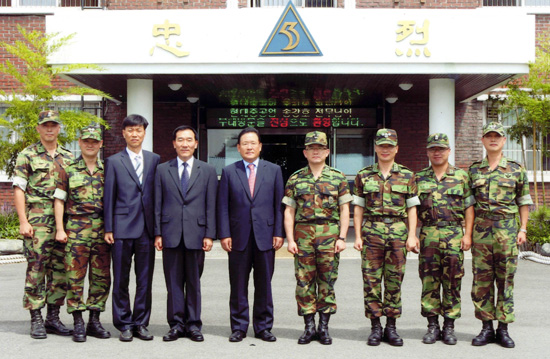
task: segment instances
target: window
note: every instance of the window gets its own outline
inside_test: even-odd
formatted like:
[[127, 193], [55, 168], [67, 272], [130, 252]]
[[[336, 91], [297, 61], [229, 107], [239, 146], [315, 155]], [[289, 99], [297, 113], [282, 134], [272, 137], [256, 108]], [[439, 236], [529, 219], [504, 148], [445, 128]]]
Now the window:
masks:
[[[293, 0], [294, 5], [297, 7], [322, 7], [333, 8], [336, 4], [336, 0]], [[252, 7], [283, 7], [288, 4], [289, 0], [251, 0]]]
[[103, 8], [104, 1], [100, 0], [0, 0], [0, 7], [80, 7], [84, 9], [90, 9], [94, 8], [96, 9]]
[[[533, 169], [533, 149], [532, 151], [533, 140], [524, 138], [525, 156], [525, 162], [524, 160], [521, 147], [521, 143], [513, 141], [508, 137], [503, 150], [504, 156], [508, 157], [522, 164], [529, 172], [531, 177]], [[515, 112], [500, 114], [501, 121], [505, 128], [506, 129], [516, 123], [516, 116]], [[540, 149], [541, 145], [540, 142], [537, 146], [536, 157], [537, 164], [537, 169], [540, 170], [541, 153]], [[550, 171], [550, 159], [546, 156], [543, 160], [543, 171]], [[546, 137], [545, 141], [548, 146], [550, 143], [550, 138]], [[550, 172], [547, 173], [545, 178], [549, 178]]]
[[375, 159], [374, 154], [374, 138], [376, 129], [335, 129], [336, 139], [336, 143], [335, 154], [334, 167], [340, 170], [349, 177], [355, 178], [356, 174], [362, 169], [367, 166], [374, 164]]
[[550, 6], [550, 0], [483, 0], [483, 7], [493, 7], [500, 6], [498, 7], [507, 6]]

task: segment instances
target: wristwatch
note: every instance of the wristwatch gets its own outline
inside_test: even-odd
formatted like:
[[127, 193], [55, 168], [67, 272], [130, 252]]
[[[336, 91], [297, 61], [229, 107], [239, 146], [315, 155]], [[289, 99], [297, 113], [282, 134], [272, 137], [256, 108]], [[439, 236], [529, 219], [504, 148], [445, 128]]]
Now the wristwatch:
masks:
[[520, 228], [519, 231], [527, 234], [527, 230], [522, 228]]
[[338, 240], [342, 240], [345, 241], [345, 238], [343, 237], [338, 237]]

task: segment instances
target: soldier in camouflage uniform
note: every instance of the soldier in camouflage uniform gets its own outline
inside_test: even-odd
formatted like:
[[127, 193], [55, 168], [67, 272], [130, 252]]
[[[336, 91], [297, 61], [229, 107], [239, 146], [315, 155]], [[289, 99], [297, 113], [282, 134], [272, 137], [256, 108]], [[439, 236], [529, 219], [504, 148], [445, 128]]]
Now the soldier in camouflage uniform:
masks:
[[[449, 164], [448, 159], [450, 152], [448, 136], [442, 133], [436, 133], [429, 136], [427, 142], [427, 154], [432, 165], [416, 173], [416, 183], [421, 204], [418, 210], [418, 216], [422, 224], [420, 235], [419, 275], [422, 282], [421, 313], [428, 321], [428, 330], [422, 339], [425, 344], [434, 344], [440, 337], [446, 345], [454, 345], [457, 341], [454, 331], [454, 321], [461, 316], [461, 300], [460, 296], [461, 280], [464, 275], [463, 252], [470, 249], [474, 216], [474, 199], [469, 184], [468, 173]], [[443, 331], [440, 331], [438, 319], [439, 314], [444, 317]], [[465, 234], [462, 225], [465, 220]]]
[[[394, 129], [379, 129], [375, 138], [375, 151], [378, 158], [378, 162], [359, 171], [356, 177], [353, 195], [355, 234], [354, 248], [361, 252], [364, 289], [365, 316], [371, 320], [371, 333], [368, 339], [368, 345], [377, 346], [383, 340], [394, 346], [403, 346], [403, 341], [396, 331], [396, 320], [401, 314], [401, 285], [404, 276], [407, 250], [418, 251], [418, 239], [416, 235], [417, 214], [416, 207], [420, 203], [416, 193], [415, 173], [405, 167], [394, 162], [398, 149], [397, 135]], [[386, 326], [382, 336], [381, 316], [387, 316]], [[385, 292], [382, 296], [382, 280], [384, 280]], [[408, 232], [406, 221], [411, 230]]]
[[[58, 111], [44, 111], [39, 114], [38, 124], [36, 128], [40, 137], [40, 141], [24, 149], [17, 157], [13, 183], [15, 207], [20, 221], [20, 234], [24, 236], [24, 249], [28, 264], [27, 268], [23, 304], [24, 308], [30, 310], [31, 318], [31, 337], [37, 339], [47, 338], [47, 332], [65, 336], [71, 335], [71, 331], [65, 327], [59, 319], [60, 306], [64, 303], [66, 292], [66, 283], [64, 263], [64, 244], [55, 241], [55, 223], [53, 205], [53, 195], [55, 188], [54, 172], [56, 164], [63, 167], [72, 162], [73, 157], [70, 151], [58, 145], [57, 138], [60, 131], [60, 121]], [[47, 315], [45, 324], [42, 318], [41, 310], [47, 303]]]
[[[86, 342], [86, 335], [104, 339], [110, 337], [110, 333], [103, 328], [99, 320], [100, 312], [104, 311], [110, 288], [110, 245], [103, 240], [103, 206], [104, 172], [102, 161], [98, 159], [98, 153], [102, 145], [101, 129], [97, 127], [89, 127], [82, 130], [79, 142], [82, 154], [77, 160], [65, 168], [58, 168], [56, 186], [54, 194], [55, 201], [54, 206], [56, 225], [56, 240], [62, 243], [67, 243], [66, 250], [65, 264], [67, 275], [67, 302], [68, 312], [74, 316], [73, 342]], [[83, 301], [84, 282], [88, 266], [90, 267], [88, 295], [87, 302]], [[87, 328], [85, 329], [82, 313], [87, 309], [91, 312]], [[64, 213], [66, 220], [64, 224]]]
[[[329, 345], [333, 343], [328, 331], [330, 315], [336, 313], [336, 305], [334, 287], [338, 275], [339, 253], [346, 248], [345, 238], [349, 227], [349, 203], [352, 199], [348, 183], [343, 173], [325, 164], [325, 161], [329, 154], [326, 133], [317, 131], [306, 134], [304, 155], [308, 161], [308, 166], [295, 172], [287, 182], [283, 202], [286, 206], [284, 217], [284, 222], [288, 243], [288, 251], [295, 255], [296, 295], [299, 316], [304, 316], [305, 330], [297, 343], [308, 344], [317, 336], [321, 344]], [[315, 312], [320, 316], [318, 330], [315, 329]]]
[[[514, 322], [513, 291], [513, 282], [517, 266], [518, 246], [526, 241], [529, 206], [533, 203], [529, 193], [529, 184], [526, 172], [520, 164], [503, 156], [502, 152], [506, 139], [502, 123], [492, 122], [484, 126], [482, 142], [487, 152], [487, 157], [481, 161], [474, 162], [469, 169], [471, 185], [476, 201], [472, 253], [473, 280], [472, 295], [476, 318], [483, 321], [481, 333], [471, 341], [473, 346], [482, 346], [495, 341], [504, 347], [512, 349], [515, 345], [507, 330], [508, 323]], [[498, 320], [499, 324], [495, 335], [492, 320]], [[516, 216], [519, 212], [520, 225], [519, 232]], [[498, 291], [495, 299], [495, 283]]]

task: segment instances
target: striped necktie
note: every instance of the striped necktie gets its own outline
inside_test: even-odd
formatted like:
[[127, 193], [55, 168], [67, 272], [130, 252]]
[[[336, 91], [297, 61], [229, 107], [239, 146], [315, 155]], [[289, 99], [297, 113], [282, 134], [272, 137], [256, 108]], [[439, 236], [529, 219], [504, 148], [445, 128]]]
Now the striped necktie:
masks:
[[139, 180], [139, 183], [142, 184], [143, 176], [143, 167], [141, 161], [141, 156], [137, 155], [139, 156], [135, 156], [135, 161], [134, 166], [136, 173], [137, 176]]
[[188, 164], [187, 162], [183, 162], [183, 170], [181, 176], [181, 186], [183, 195], [185, 198], [188, 187], [189, 181], [189, 175], [187, 170]]

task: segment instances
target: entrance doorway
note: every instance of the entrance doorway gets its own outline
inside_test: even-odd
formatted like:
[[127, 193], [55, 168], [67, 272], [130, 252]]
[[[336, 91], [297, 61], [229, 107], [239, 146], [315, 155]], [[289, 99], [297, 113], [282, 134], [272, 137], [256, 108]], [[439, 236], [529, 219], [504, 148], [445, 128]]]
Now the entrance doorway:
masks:
[[293, 173], [303, 167], [307, 166], [307, 161], [303, 154], [305, 135], [287, 134], [266, 134], [262, 136], [262, 147], [261, 158], [268, 161], [276, 164], [281, 167], [283, 176], [284, 184]]

